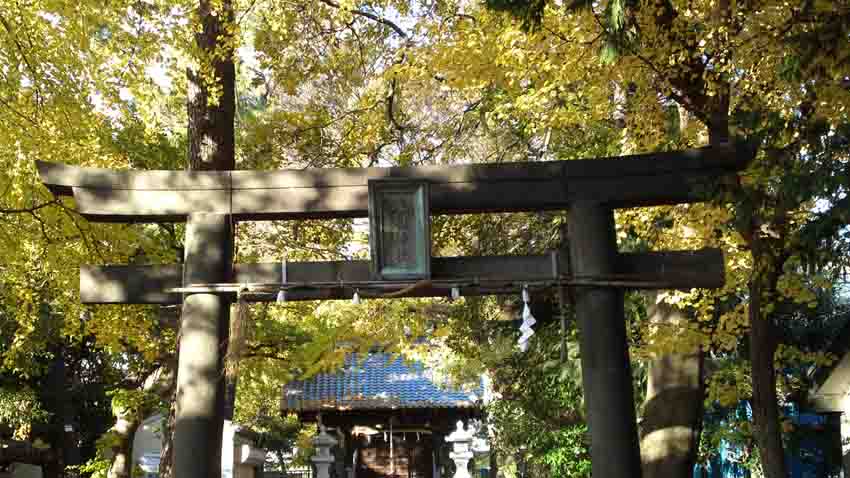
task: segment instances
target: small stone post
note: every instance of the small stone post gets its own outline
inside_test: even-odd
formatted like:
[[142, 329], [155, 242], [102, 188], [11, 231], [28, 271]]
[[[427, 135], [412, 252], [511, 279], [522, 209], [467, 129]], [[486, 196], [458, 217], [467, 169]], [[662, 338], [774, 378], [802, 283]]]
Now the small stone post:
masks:
[[448, 455], [454, 462], [456, 470], [453, 478], [472, 478], [468, 468], [468, 463], [473, 457], [473, 453], [471, 447], [473, 436], [473, 432], [471, 427], [465, 430], [462, 421], [458, 421], [456, 430], [446, 437], [447, 442], [453, 443], [453, 451]]
[[316, 465], [316, 478], [330, 478], [329, 469], [331, 465], [335, 460], [334, 456], [329, 450], [339, 442], [326, 432], [324, 425], [319, 425], [321, 431], [313, 440], [315, 447], [315, 455], [310, 459]]

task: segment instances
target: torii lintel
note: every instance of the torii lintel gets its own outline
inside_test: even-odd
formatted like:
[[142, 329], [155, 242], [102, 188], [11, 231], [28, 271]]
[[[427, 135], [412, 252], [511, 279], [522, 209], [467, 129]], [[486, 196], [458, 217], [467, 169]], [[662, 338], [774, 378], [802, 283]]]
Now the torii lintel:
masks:
[[94, 222], [181, 222], [191, 213], [230, 214], [237, 220], [273, 220], [366, 217], [368, 213], [368, 180], [382, 178], [424, 179], [430, 183], [431, 212], [435, 214], [561, 210], [578, 201], [591, 201], [613, 208], [648, 206], [702, 201], [706, 198], [700, 189], [743, 168], [752, 157], [750, 149], [730, 144], [682, 151], [596, 159], [538, 162], [370, 168], [323, 168], [299, 170], [252, 171], [122, 171], [76, 167], [44, 162], [37, 162], [39, 174], [44, 184], [57, 195], [74, 195], [79, 213]]

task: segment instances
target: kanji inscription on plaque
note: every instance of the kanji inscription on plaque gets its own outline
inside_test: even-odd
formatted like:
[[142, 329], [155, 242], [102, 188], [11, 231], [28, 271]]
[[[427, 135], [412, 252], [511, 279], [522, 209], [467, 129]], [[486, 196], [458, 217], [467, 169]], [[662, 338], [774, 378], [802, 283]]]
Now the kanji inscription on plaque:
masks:
[[429, 184], [424, 181], [383, 179], [369, 181], [370, 246], [372, 255], [372, 272], [375, 279], [394, 280], [424, 279], [430, 277], [431, 248], [430, 239]]

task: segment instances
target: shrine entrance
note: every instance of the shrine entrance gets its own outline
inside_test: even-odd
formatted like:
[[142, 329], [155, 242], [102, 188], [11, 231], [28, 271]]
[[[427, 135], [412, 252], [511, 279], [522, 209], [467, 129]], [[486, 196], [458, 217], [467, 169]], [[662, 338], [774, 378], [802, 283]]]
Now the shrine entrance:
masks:
[[401, 432], [391, 438], [393, 447], [380, 433], [371, 440], [362, 437], [358, 437], [354, 478], [387, 478], [391, 477], [408, 478], [433, 478], [433, 448], [427, 435], [421, 440], [422, 434]]
[[[753, 151], [728, 144], [695, 150], [586, 160], [441, 166], [261, 171], [115, 171], [88, 169], [38, 162], [41, 181], [57, 195], [73, 195], [80, 213], [93, 222], [187, 222], [185, 265], [139, 266], [91, 266], [81, 269], [81, 302], [88, 304], [183, 304], [178, 377], [178, 410], [175, 437], [175, 467], [178, 478], [209, 478], [212, 469], [201, 457], [214, 461], [220, 456], [224, 398], [222, 361], [228, 330], [230, 304], [238, 292], [245, 300], [270, 301], [284, 293], [286, 300], [315, 300], [387, 297], [474, 295], [570, 290], [581, 332], [581, 361], [594, 476], [610, 478], [640, 477], [641, 469], [623, 305], [623, 289], [668, 289], [717, 288], [723, 285], [724, 265], [719, 249], [628, 254], [617, 251], [613, 209], [703, 201], [715, 182], [730, 179], [750, 161]], [[232, 264], [233, 221], [318, 219], [370, 216], [371, 260], [269, 264]], [[431, 257], [429, 227], [431, 214], [568, 210], [568, 234], [560, 250], [542, 256]]]

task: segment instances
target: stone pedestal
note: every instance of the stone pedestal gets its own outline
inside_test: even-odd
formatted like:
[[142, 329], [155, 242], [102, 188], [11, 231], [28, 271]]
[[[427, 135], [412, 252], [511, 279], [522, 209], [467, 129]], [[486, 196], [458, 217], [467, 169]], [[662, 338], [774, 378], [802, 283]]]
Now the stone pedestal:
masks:
[[320, 432], [313, 440], [315, 447], [315, 454], [311, 459], [316, 468], [316, 478], [330, 478], [329, 470], [331, 465], [336, 460], [330, 449], [337, 444], [337, 440], [327, 433], [324, 426], [320, 424]]
[[454, 462], [456, 471], [453, 478], [472, 478], [468, 468], [468, 463], [473, 458], [473, 454], [471, 446], [473, 439], [473, 432], [471, 428], [464, 429], [463, 423], [458, 420], [456, 430], [446, 437], [446, 441], [453, 444], [453, 451], [448, 455]]

